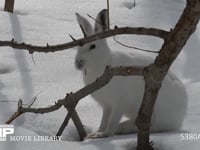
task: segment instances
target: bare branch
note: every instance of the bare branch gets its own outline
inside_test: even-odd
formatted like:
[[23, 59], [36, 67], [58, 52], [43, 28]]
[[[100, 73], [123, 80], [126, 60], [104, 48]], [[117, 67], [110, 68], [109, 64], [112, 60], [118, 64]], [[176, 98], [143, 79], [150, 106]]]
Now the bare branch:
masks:
[[21, 115], [24, 114], [18, 111], [14, 113], [5, 123], [5, 124], [9, 124]]
[[81, 30], [84, 36], [84, 38], [87, 37], [86, 32], [85, 33], [84, 29], [82, 25], [80, 25]]
[[86, 136], [86, 132], [80, 119], [76, 111], [75, 112], [75, 107], [77, 103], [74, 99], [76, 98], [72, 95], [74, 94], [72, 93], [66, 95], [65, 99], [61, 100], [60, 103], [62, 103], [68, 111], [68, 113], [63, 122], [56, 135], [57, 136], [61, 136], [61, 135], [63, 132], [65, 128], [68, 124], [70, 118], [72, 118], [73, 121], [78, 131], [81, 142]]
[[159, 52], [145, 49], [140, 48], [132, 46], [127, 45], [123, 43], [116, 39], [116, 36], [113, 36], [114, 41], [120, 45], [128, 48], [134, 49], [145, 52], [157, 53], [158, 55]]
[[75, 93], [73, 94], [75, 98], [76, 103], [78, 103], [78, 101], [88, 95], [101, 88], [107, 84], [109, 83], [113, 76], [128, 76], [135, 75], [142, 76], [143, 74], [143, 67], [129, 66], [123, 66], [119, 67], [112, 67], [114, 68], [106, 67], [106, 68], [102, 76], [101, 76], [94, 82], [86, 86]]
[[69, 33], [70, 38], [74, 41], [76, 41], [76, 39], [70, 34]]
[[110, 30], [110, 2], [111, 1], [107, 0], [107, 13], [108, 19], [107, 17], [108, 21], [107, 19], [108, 24], [108, 28], [107, 26], [108, 30]]
[[4, 123], [9, 124], [17, 118], [24, 113], [28, 112], [33, 113], [41, 113], [39, 114], [47, 113], [57, 110], [63, 105], [61, 104], [59, 104], [59, 100], [57, 104], [56, 102], [55, 105], [44, 108], [30, 108], [35, 101], [37, 99], [35, 98], [34, 97], [33, 101], [27, 108], [23, 107], [23, 103], [21, 99], [18, 102], [18, 110]]
[[65, 128], [68, 124], [70, 118], [72, 118], [73, 121], [78, 131], [79, 135], [81, 141], [83, 141], [86, 136], [86, 132], [82, 123], [76, 111], [68, 109], [69, 112], [66, 116], [63, 122], [56, 135], [57, 136], [61, 136]]
[[162, 82], [168, 71], [170, 67], [179, 54], [186, 43], [187, 41], [196, 29], [198, 23], [200, 19], [200, 1], [198, 0], [187, 0], [187, 4], [181, 16], [174, 29], [172, 30], [171, 30], [169, 38], [164, 43], [161, 49], [159, 54], [156, 58], [154, 63], [144, 69], [145, 87], [145, 91], [142, 103], [140, 107], [138, 115], [136, 119], [136, 126], [138, 127], [138, 131], [137, 138], [138, 136], [137, 146], [137, 150], [147, 150], [151, 149], [151, 145], [149, 145], [149, 138], [151, 119], [152, 114], [154, 106]]
[[78, 39], [75, 41], [70, 42], [62, 44], [54, 45], [39, 46], [23, 43], [19, 43], [13, 40], [13, 39], [10, 41], [0, 41], [0, 47], [5, 46], [9, 46], [13, 48], [20, 49], [24, 49], [29, 51], [29, 53], [38, 52], [44, 52], [44, 53], [60, 51], [74, 47], [79, 46], [81, 46], [85, 44], [96, 40], [105, 38], [117, 35], [126, 34], [131, 34], [144, 35], [153, 36], [161, 38], [165, 40], [168, 36], [169, 32], [167, 31], [162, 30], [153, 28], [146, 28], [140, 27], [138, 28], [125, 27], [121, 28], [117, 28], [90, 36], [85, 38], [79, 39]]
[[[62, 101], [62, 104], [66, 106], [69, 112], [68, 113], [66, 117], [57, 134], [57, 136], [61, 135], [64, 129], [68, 124], [69, 120], [71, 117], [73, 118], [75, 108], [80, 99], [81, 99], [92, 93], [97, 90], [109, 83], [113, 76], [122, 76], [139, 75], [143, 75], [143, 67], [127, 66], [129, 67], [117, 67], [113, 68], [107, 67], [106, 68], [103, 75], [99, 77], [96, 81], [86, 86], [73, 94], [67, 95], [66, 100]], [[85, 135], [84, 131], [82, 129], [78, 132], [80, 133], [82, 130], [83, 134], [81, 135]], [[71, 109], [68, 107], [71, 106]]]
[[18, 111], [22, 113], [31, 112], [29, 113], [34, 113], [39, 114], [37, 113], [42, 114], [52, 112], [59, 109], [62, 105], [59, 103], [59, 101], [56, 103], [54, 103], [56, 104], [45, 108], [31, 108], [19, 107]]
[[89, 14], [87, 14], [87, 16], [99, 24], [103, 24], [95, 18], [93, 17]]
[[80, 99], [81, 99], [104, 86], [109, 83], [113, 76], [120, 76], [143, 75], [143, 71], [144, 69], [143, 67], [129, 66], [124, 67], [120, 66], [122, 67], [116, 67], [110, 68], [112, 67], [106, 67], [106, 68], [102, 76], [101, 76], [94, 82], [88, 85], [74, 93], [67, 94], [65, 98], [58, 100], [54, 105], [44, 108], [27, 108], [23, 107], [23, 105], [22, 100], [19, 100], [18, 105], [18, 110], [15, 114], [11, 116], [11, 118], [6, 121], [7, 124], [11, 123], [14, 120], [19, 116], [24, 113], [34, 113], [38, 114], [38, 113], [42, 114], [52, 112], [59, 109], [63, 104], [67, 109], [68, 113], [57, 134], [57, 136], [62, 134], [63, 131], [68, 124], [70, 117], [73, 121], [79, 133], [80, 139], [83, 140], [83, 139], [86, 135], [86, 133], [84, 129], [80, 119], [76, 111], [75, 112], [75, 108]]

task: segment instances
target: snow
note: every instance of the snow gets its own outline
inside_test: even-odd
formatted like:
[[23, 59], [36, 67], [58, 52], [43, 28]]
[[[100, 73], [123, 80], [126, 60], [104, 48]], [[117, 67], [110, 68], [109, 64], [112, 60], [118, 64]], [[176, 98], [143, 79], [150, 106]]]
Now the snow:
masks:
[[[75, 69], [74, 64], [75, 48], [54, 53], [34, 53], [33, 56], [22, 50], [17, 50], [7, 47], [0, 47], [1, 52], [0, 59], [0, 101], [10, 101], [8, 102], [1, 102], [0, 109], [0, 124], [2, 124], [17, 110], [17, 101], [22, 98], [25, 104], [30, 104], [34, 96], [37, 96], [37, 100], [32, 107], [44, 107], [53, 104], [57, 100], [64, 97], [66, 93], [77, 90], [84, 86], [82, 80], [80, 72]], [[95, 16], [102, 9], [106, 7], [106, 1], [92, 0], [94, 1], [76, 0], [68, 0], [67, 2], [64, 0], [55, 1], [49, 0], [21, 0], [15, 2], [15, 13], [11, 14], [3, 11], [4, 0], [0, 0], [0, 21], [1, 25], [0, 32], [0, 40], [10, 40], [13, 38], [19, 42], [24, 42], [39, 45], [46, 45], [47, 42], [50, 45], [71, 41], [68, 35], [70, 34], [77, 38], [82, 36], [74, 14], [77, 12], [83, 15], [89, 14]], [[151, 135], [151, 139], [154, 143], [155, 149], [172, 150], [189, 150], [187, 149], [199, 150], [200, 144], [199, 140], [181, 140], [181, 134], [190, 133], [200, 134], [200, 113], [199, 109], [200, 105], [199, 99], [200, 79], [200, 61], [198, 61], [200, 56], [199, 47], [200, 31], [199, 26], [171, 68], [183, 82], [186, 88], [188, 94], [189, 104], [188, 113], [181, 131], [174, 133], [159, 133]], [[177, 0], [173, 1], [169, 0], [156, 0], [152, 1], [136, 0], [136, 8], [132, 7], [133, 0], [112, 0], [110, 5], [111, 9], [111, 26], [139, 26], [160, 28], [168, 30], [175, 25], [185, 5], [185, 0]], [[58, 149], [62, 150], [67, 149], [95, 150], [99, 149], [112, 150], [120, 150], [131, 149], [136, 146], [136, 134], [128, 135], [116, 136], [103, 139], [93, 140], [87, 140], [83, 142], [77, 141], [78, 137], [76, 130], [72, 122], [70, 124], [64, 132], [62, 142], [0, 142], [0, 150], [29, 150], [36, 149], [40, 150], [45, 149], [51, 150]], [[43, 115], [37, 115], [28, 113], [21, 116], [13, 123], [15, 126], [15, 135], [55, 135], [66, 114], [65, 108], [55, 112]], [[95, 131], [100, 123], [101, 113], [101, 108], [88, 96], [78, 104], [77, 110], [81, 119], [86, 126], [87, 132]], [[125, 43], [134, 46], [152, 50], [159, 50], [162, 43], [161, 39], [143, 36], [129, 36], [125, 35], [116, 37]], [[135, 51], [123, 47], [114, 42], [112, 38], [109, 38], [109, 44], [114, 50], [118, 50], [126, 52]], [[155, 54], [144, 53], [147, 55], [155, 56]]]

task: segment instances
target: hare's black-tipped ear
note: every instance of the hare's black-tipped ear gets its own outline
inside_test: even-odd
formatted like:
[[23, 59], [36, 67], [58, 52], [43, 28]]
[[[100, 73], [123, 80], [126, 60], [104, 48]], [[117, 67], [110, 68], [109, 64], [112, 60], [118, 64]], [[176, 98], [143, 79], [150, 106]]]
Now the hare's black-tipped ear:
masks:
[[77, 13], [76, 12], [77, 20], [84, 35], [84, 37], [86, 37], [93, 34], [93, 30], [92, 26], [88, 20], [79, 14]]
[[103, 9], [103, 10], [99, 12], [96, 18], [95, 27], [95, 33], [102, 32], [102, 31], [106, 31], [108, 28], [108, 24], [109, 26], [108, 21], [108, 10], [107, 9]]

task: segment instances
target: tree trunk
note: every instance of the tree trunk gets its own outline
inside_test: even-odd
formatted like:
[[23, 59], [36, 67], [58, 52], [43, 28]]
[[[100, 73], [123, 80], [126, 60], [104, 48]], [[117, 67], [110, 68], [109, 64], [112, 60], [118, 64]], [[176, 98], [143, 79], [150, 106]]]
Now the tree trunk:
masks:
[[[162, 83], [162, 81], [157, 81], [152, 78], [158, 73], [157, 69], [154, 64], [144, 69], [145, 87], [145, 93], [143, 99], [142, 105], [139, 111], [138, 116], [136, 120], [136, 124], [138, 128], [137, 141], [137, 150], [153, 150], [152, 144], [150, 142], [150, 137], [149, 139], [150, 133], [150, 131], [151, 119], [154, 106], [155, 103]], [[151, 74], [154, 73], [156, 74]]]
[[161, 49], [159, 54], [156, 58], [155, 63], [145, 68], [144, 73], [145, 83], [145, 92], [142, 103], [138, 115], [136, 119], [136, 124], [138, 128], [138, 135], [137, 150], [151, 150], [153, 149], [150, 143], [149, 138], [151, 118], [153, 110], [154, 105], [162, 82], [170, 67], [173, 62], [181, 51], [183, 47], [186, 43], [189, 38], [195, 30], [200, 18], [200, 1], [198, 0], [187, 0], [187, 5], [183, 13], [178, 22], [173, 30], [171, 30], [169, 37], [166, 39]]
[[5, 11], [7, 11], [13, 13], [14, 7], [14, 0], [5, 0], [4, 12]]

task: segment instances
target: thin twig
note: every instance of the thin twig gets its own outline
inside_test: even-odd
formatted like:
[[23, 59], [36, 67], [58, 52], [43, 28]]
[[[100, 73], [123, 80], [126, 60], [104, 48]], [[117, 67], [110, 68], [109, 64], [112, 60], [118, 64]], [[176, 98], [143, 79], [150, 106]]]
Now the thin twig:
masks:
[[36, 62], [35, 62], [33, 54], [31, 54], [31, 57], [34, 65], [36, 66]]
[[87, 38], [87, 35], [82, 25], [80, 25], [81, 30], [85, 38], [86, 36]]
[[37, 99], [37, 98], [42, 92], [41, 90], [32, 100], [32, 102], [28, 105], [28, 109], [29, 108], [34, 104]]
[[108, 26], [107, 25], [108, 29], [109, 31], [110, 29], [110, 7], [109, 0], [107, 0], [107, 11], [108, 15], [107, 13], [108, 18], [107, 16]]
[[87, 14], [87, 16], [99, 24], [101, 25], [103, 24], [89, 14]]
[[29, 109], [33, 104], [34, 104], [37, 99], [37, 96], [35, 96], [32, 101], [28, 106]]
[[116, 39], [116, 36], [113, 36], [114, 41], [122, 46], [129, 48], [134, 49], [145, 52], [157, 53], [157, 54], [160, 52], [149, 50], [148, 50], [140, 48], [127, 45], [123, 43]]
[[76, 40], [70, 33], [69, 35], [72, 40], [72, 41], [76, 41]]

